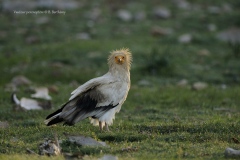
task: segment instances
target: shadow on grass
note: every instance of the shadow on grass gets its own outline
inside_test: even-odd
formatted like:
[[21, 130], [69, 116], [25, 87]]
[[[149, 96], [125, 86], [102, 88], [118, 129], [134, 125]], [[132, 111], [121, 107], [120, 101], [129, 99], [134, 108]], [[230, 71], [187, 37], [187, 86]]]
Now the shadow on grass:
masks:
[[121, 142], [125, 141], [130, 142], [138, 142], [146, 139], [148, 137], [144, 135], [131, 135], [127, 134], [123, 135], [124, 134], [119, 134], [117, 135], [113, 134], [111, 135], [102, 135], [97, 138], [101, 139], [102, 141], [115, 142]]
[[212, 124], [194, 125], [188, 125], [176, 124], [159, 126], [155, 126], [139, 125], [135, 126], [136, 130], [141, 134], [157, 134], [164, 135], [161, 137], [165, 139], [164, 140], [168, 142], [183, 141], [200, 142], [198, 143], [210, 141], [215, 139], [216, 140], [220, 140], [230, 142], [232, 142], [231, 139], [234, 135], [238, 135], [240, 131], [239, 127], [238, 125], [230, 124], [214, 123], [210, 123]]
[[240, 131], [240, 130], [237, 125], [231, 124], [214, 123], [210, 124], [196, 125], [187, 125], [177, 124], [158, 126], [153, 126], [141, 125], [137, 125], [136, 128], [139, 132], [144, 132], [142, 131], [153, 133], [167, 134], [175, 132], [187, 132], [191, 134], [198, 133], [204, 133], [208, 132], [215, 133], [223, 133], [228, 134], [226, 133], [234, 132], [236, 133]]

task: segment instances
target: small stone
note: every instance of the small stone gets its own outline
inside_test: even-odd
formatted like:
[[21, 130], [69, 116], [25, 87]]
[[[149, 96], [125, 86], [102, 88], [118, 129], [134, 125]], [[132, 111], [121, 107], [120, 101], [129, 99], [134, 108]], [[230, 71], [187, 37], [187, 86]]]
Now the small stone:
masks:
[[206, 88], [207, 88], [208, 84], [207, 86], [207, 83], [201, 82], [196, 82], [192, 85], [192, 89], [197, 90], [202, 90]]
[[186, 44], [191, 42], [192, 40], [192, 36], [189, 34], [185, 34], [181, 35], [178, 39], [178, 40], [181, 44], [182, 43]]
[[161, 19], [167, 19], [171, 17], [171, 13], [169, 9], [162, 7], [157, 7], [159, 8], [155, 8], [153, 11], [154, 16]]
[[176, 5], [177, 3], [178, 8], [187, 10], [191, 8], [191, 6], [189, 2], [185, 0], [175, 0]]
[[3, 128], [8, 128], [9, 127], [9, 123], [5, 121], [0, 121], [0, 129]]
[[228, 29], [227, 29], [217, 34], [217, 38], [220, 40], [227, 42], [229, 42], [233, 44], [237, 44], [240, 43], [240, 28], [233, 27]]
[[105, 142], [97, 141], [94, 139], [90, 137], [86, 137], [82, 135], [66, 135], [70, 142], [75, 143], [82, 146], [88, 146], [103, 147], [107, 147], [107, 144]]
[[41, 143], [39, 146], [39, 154], [41, 155], [56, 156], [61, 154], [61, 149], [59, 145], [60, 144], [55, 144], [57, 143], [51, 140], [45, 140], [45, 142]]
[[231, 148], [226, 148], [225, 152], [224, 153], [225, 157], [230, 158], [240, 158], [240, 150], [236, 150]]
[[223, 90], [227, 88], [227, 85], [225, 84], [221, 84], [221, 89], [223, 89]]
[[209, 6], [208, 9], [209, 12], [213, 14], [218, 14], [222, 11], [221, 10], [219, 7], [215, 6]]
[[153, 28], [152, 26], [151, 33], [153, 36], [162, 36], [169, 35], [173, 33], [173, 30], [170, 28], [163, 28], [156, 26], [154, 26]]
[[76, 39], [87, 40], [91, 39], [90, 35], [88, 33], [84, 32], [83, 32], [81, 33], [80, 33], [76, 35]]
[[86, 13], [86, 17], [90, 19], [91, 20], [95, 21], [100, 18], [102, 12], [100, 8], [93, 8], [92, 10]]
[[183, 87], [188, 85], [188, 80], [184, 79], [180, 80], [177, 84], [177, 86], [179, 86]]
[[207, 27], [209, 31], [214, 32], [212, 31], [216, 31], [217, 28], [215, 24], [209, 24]]
[[104, 155], [103, 157], [98, 160], [118, 160], [118, 157], [117, 156], [109, 155]]
[[31, 84], [31, 81], [27, 78], [24, 76], [21, 75], [14, 77], [11, 82], [12, 84], [16, 86], [27, 85]]
[[117, 13], [117, 17], [121, 20], [127, 22], [131, 21], [133, 17], [132, 16], [132, 15], [129, 11], [125, 10], [119, 10]]
[[226, 3], [222, 5], [222, 10], [225, 12], [232, 12], [233, 9], [232, 8], [229, 4]]

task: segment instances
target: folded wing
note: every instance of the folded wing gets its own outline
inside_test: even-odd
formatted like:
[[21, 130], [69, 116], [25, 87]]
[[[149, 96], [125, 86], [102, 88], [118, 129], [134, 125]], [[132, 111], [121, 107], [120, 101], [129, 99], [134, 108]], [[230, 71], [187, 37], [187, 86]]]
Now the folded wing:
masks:
[[58, 110], [47, 117], [45, 122], [48, 126], [49, 125], [55, 124], [61, 122], [65, 122], [66, 125], [72, 125], [88, 117], [97, 118], [101, 117], [101, 116], [109, 110], [117, 106], [120, 103], [115, 99], [111, 99], [111, 96], [108, 96], [111, 89], [115, 82], [112, 78], [107, 75], [105, 75], [105, 76], [93, 79], [87, 82], [72, 92], [72, 95], [67, 103], [66, 103]]

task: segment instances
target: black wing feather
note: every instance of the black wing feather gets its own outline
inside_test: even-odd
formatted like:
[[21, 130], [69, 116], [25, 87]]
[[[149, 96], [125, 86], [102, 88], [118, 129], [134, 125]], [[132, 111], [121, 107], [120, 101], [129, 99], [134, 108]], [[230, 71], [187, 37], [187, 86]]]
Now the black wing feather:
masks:
[[[75, 122], [75, 118], [76, 120], [79, 116], [84, 115], [90, 113], [96, 113], [96, 114], [91, 116], [91, 117], [100, 118], [104, 113], [113, 108], [117, 106], [119, 104], [114, 105], [112, 104], [108, 104], [110, 105], [97, 107], [96, 106], [98, 103], [98, 101], [102, 100], [103, 96], [99, 93], [95, 93], [98, 92], [100, 92], [92, 89], [91, 89], [82, 96], [75, 97], [77, 98], [76, 105], [76, 109], [73, 116], [72, 116], [71, 120], [69, 120], [64, 124], [69, 125], [73, 125]], [[101, 112], [103, 114], [98, 114]], [[94, 97], [96, 98], [94, 99], [93, 97]], [[96, 95], [94, 96], [92, 95]]]
[[[72, 109], [74, 109], [70, 114], [65, 117], [61, 117], [61, 114], [52, 120], [47, 124], [48, 126], [54, 124], [62, 122], [65, 122], [64, 125], [73, 125], [78, 121], [80, 121], [88, 117], [99, 118], [106, 112], [111, 109], [117, 106], [118, 104], [115, 105], [111, 104], [104, 106], [96, 107], [98, 103], [104, 101], [105, 98], [103, 94], [94, 87], [81, 94], [73, 99], [69, 101], [65, 104], [59, 109], [53, 113], [48, 116], [47, 117], [46, 119], [50, 118], [57, 114], [61, 112], [66, 112]], [[80, 116], [84, 117], [79, 119], [76, 122], [76, 119]], [[94, 113], [96, 114], [92, 114], [86, 117], [87, 116], [83, 116], [86, 115], [90, 113]]]

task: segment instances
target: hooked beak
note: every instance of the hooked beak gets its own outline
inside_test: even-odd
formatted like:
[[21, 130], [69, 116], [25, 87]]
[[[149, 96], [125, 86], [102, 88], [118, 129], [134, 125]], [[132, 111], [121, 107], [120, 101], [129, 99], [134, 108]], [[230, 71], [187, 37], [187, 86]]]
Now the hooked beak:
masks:
[[123, 62], [122, 58], [118, 58], [118, 62], [121, 63]]
[[118, 64], [123, 64], [124, 62], [124, 60], [122, 56], [116, 56], [115, 58], [115, 62]]

